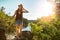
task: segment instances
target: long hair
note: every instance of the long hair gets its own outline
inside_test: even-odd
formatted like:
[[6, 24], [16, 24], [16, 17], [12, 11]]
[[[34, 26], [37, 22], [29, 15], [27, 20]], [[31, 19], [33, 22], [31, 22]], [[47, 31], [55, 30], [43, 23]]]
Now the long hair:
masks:
[[18, 7], [18, 12], [19, 10], [22, 14], [23, 9], [23, 5], [21, 4], [17, 6], [22, 8], [21, 9], [21, 11]]

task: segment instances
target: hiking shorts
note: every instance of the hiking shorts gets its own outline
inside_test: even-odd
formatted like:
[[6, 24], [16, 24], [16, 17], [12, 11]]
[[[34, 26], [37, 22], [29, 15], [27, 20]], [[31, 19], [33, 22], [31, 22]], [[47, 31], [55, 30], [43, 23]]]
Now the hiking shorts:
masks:
[[23, 21], [21, 20], [17, 20], [16, 19], [15, 24], [23, 24]]

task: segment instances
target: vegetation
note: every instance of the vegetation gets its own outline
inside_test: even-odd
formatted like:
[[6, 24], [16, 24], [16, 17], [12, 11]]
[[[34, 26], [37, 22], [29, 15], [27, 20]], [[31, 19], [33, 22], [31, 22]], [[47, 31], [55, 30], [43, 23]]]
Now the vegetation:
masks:
[[[59, 15], [55, 13], [56, 14], [51, 15], [47, 17], [43, 17], [39, 18], [34, 22], [32, 22], [30, 23], [31, 27], [31, 31], [33, 34], [33, 39], [36, 40], [60, 40], [60, 15]], [[7, 13], [5, 13], [4, 9], [6, 8], [2, 7], [0, 9], [0, 27], [4, 28], [6, 32], [6, 33], [10, 33], [14, 32], [15, 28], [14, 30], [15, 26], [14, 28], [14, 20], [15, 19], [11, 20], [11, 22], [9, 22], [11, 17], [12, 16], [8, 16]]]
[[11, 20], [11, 22], [9, 22], [11, 17], [12, 16], [8, 16], [7, 12], [6, 14], [4, 10], [6, 8], [2, 7], [0, 9], [0, 27], [4, 28], [6, 32], [8, 32], [9, 33], [14, 31], [14, 27], [13, 22], [14, 24], [14, 20], [15, 19]]
[[34, 34], [33, 38], [35, 39], [33, 40], [60, 40], [60, 19], [59, 18], [60, 16], [56, 15], [58, 14], [54, 14], [52, 15], [47, 17], [43, 17], [39, 19], [38, 19], [33, 23], [31, 23], [32, 33]]

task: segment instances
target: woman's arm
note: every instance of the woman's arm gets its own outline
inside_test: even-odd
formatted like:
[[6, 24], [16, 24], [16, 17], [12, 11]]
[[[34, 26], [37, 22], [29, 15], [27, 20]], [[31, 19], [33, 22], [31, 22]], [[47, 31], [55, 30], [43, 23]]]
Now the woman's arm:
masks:
[[14, 18], [17, 12], [16, 10], [14, 14], [12, 17], [13, 18]]
[[27, 10], [23, 8], [23, 13], [28, 13], [28, 11]]

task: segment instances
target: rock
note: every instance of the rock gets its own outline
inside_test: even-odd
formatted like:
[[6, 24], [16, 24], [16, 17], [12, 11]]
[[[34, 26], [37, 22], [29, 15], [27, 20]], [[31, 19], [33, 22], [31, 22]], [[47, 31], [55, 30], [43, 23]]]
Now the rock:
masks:
[[29, 31], [23, 31], [22, 34], [23, 35], [18, 37], [20, 38], [15, 37], [14, 40], [33, 40], [33, 36], [31, 32]]
[[0, 40], [6, 40], [5, 31], [3, 28], [0, 28]]

